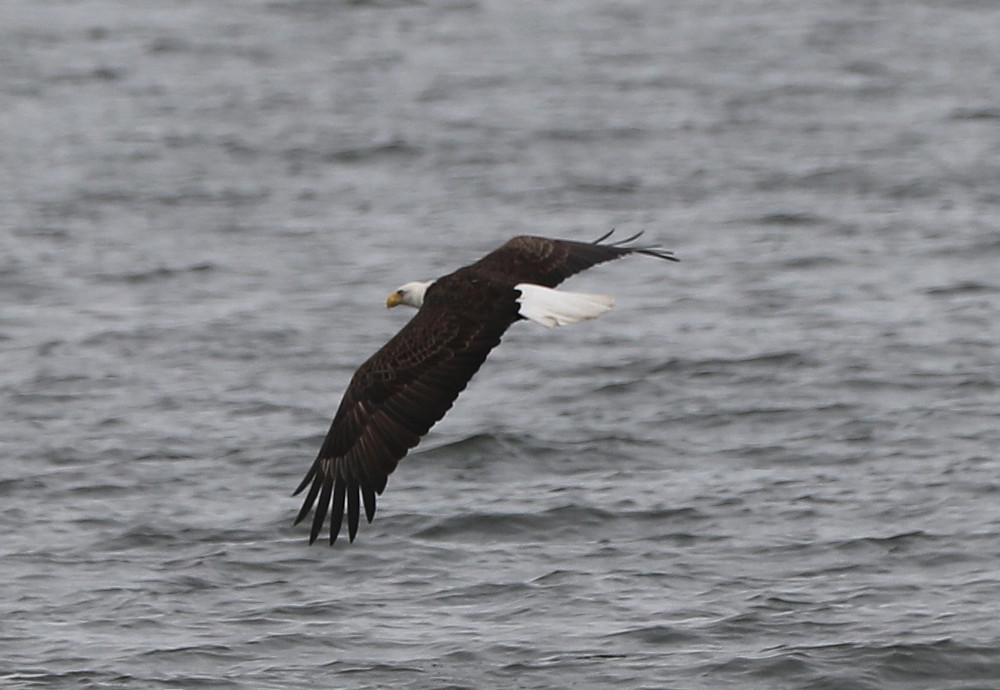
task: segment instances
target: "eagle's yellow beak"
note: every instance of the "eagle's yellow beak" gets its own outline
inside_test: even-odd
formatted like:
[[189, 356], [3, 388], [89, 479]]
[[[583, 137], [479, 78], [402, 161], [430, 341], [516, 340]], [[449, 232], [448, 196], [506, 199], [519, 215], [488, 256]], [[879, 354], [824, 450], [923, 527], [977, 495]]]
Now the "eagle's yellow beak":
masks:
[[401, 291], [395, 291], [389, 295], [386, 301], [386, 307], [391, 308], [397, 306], [403, 302], [403, 297]]

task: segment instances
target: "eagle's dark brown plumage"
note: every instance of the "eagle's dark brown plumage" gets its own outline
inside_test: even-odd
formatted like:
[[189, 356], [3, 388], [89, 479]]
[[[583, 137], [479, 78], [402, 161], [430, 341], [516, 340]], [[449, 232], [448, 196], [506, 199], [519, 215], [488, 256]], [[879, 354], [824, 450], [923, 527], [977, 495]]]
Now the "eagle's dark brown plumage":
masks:
[[589, 243], [519, 235], [476, 262], [434, 281], [427, 289], [418, 312], [390, 341], [359, 367], [350, 382], [315, 461], [294, 494], [309, 488], [294, 524], [303, 521], [315, 505], [309, 543], [316, 541], [326, 517], [330, 515], [330, 545], [336, 541], [346, 511], [350, 541], [356, 536], [362, 502], [368, 523], [374, 518], [377, 494], [381, 494], [400, 459], [441, 419], [512, 323], [520, 319], [517, 285], [527, 283], [553, 288], [570, 276], [600, 263], [635, 253], [676, 261], [671, 252], [654, 247], [626, 246], [642, 233], [614, 243], [603, 243], [611, 233]]

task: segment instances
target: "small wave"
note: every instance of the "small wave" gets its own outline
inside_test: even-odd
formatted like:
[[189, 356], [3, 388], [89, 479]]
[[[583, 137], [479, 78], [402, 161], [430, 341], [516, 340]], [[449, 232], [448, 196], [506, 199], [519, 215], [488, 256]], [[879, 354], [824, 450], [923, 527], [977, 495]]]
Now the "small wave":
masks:
[[537, 138], [545, 140], [579, 142], [606, 141], [624, 141], [640, 139], [644, 134], [643, 130], [639, 128], [626, 126], [621, 127], [605, 126], [595, 128], [564, 126], [547, 127], [536, 132]]
[[[667, 525], [701, 519], [701, 513], [693, 508], [680, 508], [625, 511], [612, 511], [592, 506], [562, 505], [539, 512], [480, 512], [442, 518], [416, 532], [414, 536], [426, 539], [477, 539], [486, 534], [492, 539], [522, 540], [536, 538], [543, 532], [546, 539], [559, 534], [567, 535], [590, 534], [613, 527], [629, 533], [634, 531], [636, 523], [655, 522]], [[684, 532], [675, 531], [656, 536], [651, 536], [652, 540], [685, 543], [703, 537]], [[609, 538], [614, 538], [613, 534], [605, 534]]]
[[47, 484], [38, 475], [13, 478], [0, 478], [0, 496], [8, 496], [17, 494], [23, 492], [43, 490], [47, 488]]
[[976, 281], [960, 281], [948, 285], [932, 287], [925, 290], [925, 294], [936, 296], [945, 296], [965, 294], [990, 293], [994, 293], [1000, 291], [1000, 286], [988, 284]]
[[920, 530], [915, 530], [883, 536], [867, 536], [839, 541], [832, 544], [833, 548], [840, 550], [851, 550], [871, 546], [877, 546], [893, 552], [909, 548], [919, 543], [934, 542], [942, 538]]
[[[417, 531], [414, 536], [427, 539], [452, 539], [458, 537], [477, 538], [487, 533], [492, 539], [515, 538], [522, 539], [528, 535], [534, 535], [543, 530], [550, 534], [554, 530], [565, 528], [567, 524], [551, 520], [553, 510], [545, 513], [524, 513], [478, 512], [465, 515], [446, 517], [435, 522], [430, 526]], [[610, 515], [600, 510], [580, 510], [576, 516], [575, 527], [597, 524]]]
[[413, 455], [438, 453], [481, 454], [492, 456], [536, 448], [534, 441], [530, 437], [494, 432], [480, 432], [456, 439], [433, 445], [429, 444], [423, 446]]
[[651, 373], [662, 373], [685, 372], [703, 373], [707, 371], [722, 371], [734, 368], [789, 368], [812, 367], [818, 364], [814, 359], [798, 351], [789, 350], [761, 354], [749, 357], [739, 357], [727, 358], [717, 357], [696, 359], [692, 358], [672, 358], [651, 368]]
[[800, 226], [804, 225], [809, 226], [820, 225], [829, 221], [821, 216], [806, 212], [785, 211], [783, 212], [774, 212], [761, 215], [749, 220], [758, 224], [777, 226]]
[[[1000, 676], [1000, 662], [994, 646], [964, 644], [948, 637], [936, 640], [907, 643], [876, 644], [840, 643], [827, 645], [797, 646], [784, 645], [768, 650], [755, 657], [740, 657], [707, 666], [705, 672], [735, 672], [747, 678], [748, 686], [755, 686], [758, 679], [775, 680], [782, 677], [795, 680], [797, 687], [842, 687], [878, 689], [888, 687], [959, 687], [956, 683], [975, 683], [960, 687], [982, 689], [996, 687], [995, 682]], [[944, 685], [934, 685], [935, 679]]]
[[[26, 668], [15, 672], [0, 672], [0, 681], [4, 687], [16, 688], [75, 687], [151, 687], [149, 680], [118, 672], [81, 670], [59, 672], [47, 670]], [[190, 687], [203, 687], [201, 686], [186, 686]]]
[[1000, 120], [1000, 108], [985, 106], [980, 107], [960, 107], [955, 109], [950, 113], [949, 118], [953, 120], [965, 121], [974, 120], [987, 121], [996, 120]]
[[771, 193], [787, 190], [798, 190], [826, 192], [868, 193], [877, 188], [879, 179], [871, 172], [860, 166], [844, 165], [816, 169], [803, 172], [793, 172], [779, 171], [760, 178], [755, 184], [759, 191]]
[[422, 154], [422, 149], [401, 139], [394, 139], [389, 141], [327, 149], [318, 151], [301, 147], [290, 148], [283, 154], [287, 160], [297, 163], [310, 160], [316, 160], [326, 163], [346, 163], [350, 164], [385, 159], [412, 158]]
[[631, 628], [607, 634], [605, 638], [622, 639], [653, 645], [664, 645], [689, 642], [701, 639], [702, 636], [693, 632], [689, 629], [684, 629], [661, 624]]
[[180, 540], [175, 532], [146, 525], [139, 525], [96, 543], [94, 550], [111, 551], [129, 550], [136, 548], [167, 546], [179, 544]]
[[115, 274], [102, 274], [97, 278], [106, 282], [122, 282], [130, 284], [140, 284], [168, 280], [176, 277], [183, 276], [193, 273], [205, 273], [216, 269], [215, 263], [207, 262], [199, 262], [187, 266], [177, 267], [171, 267], [161, 266], [145, 270]]
[[530, 583], [518, 582], [484, 582], [456, 589], [449, 589], [434, 596], [434, 599], [440, 602], [459, 602], [464, 601], [477, 602], [494, 598], [505, 598], [509, 595], [515, 599], [523, 598], [524, 593], [532, 589]]
[[589, 194], [633, 194], [641, 188], [641, 179], [633, 176], [625, 176], [618, 179], [592, 178], [577, 177], [571, 180], [569, 184], [571, 191]]
[[838, 265], [846, 263], [845, 259], [839, 257], [827, 255], [804, 255], [806, 256], [793, 257], [783, 261], [778, 264], [782, 267], [792, 270], [802, 270], [828, 266]]
[[184, 645], [168, 648], [150, 650], [142, 654], [142, 656], [170, 660], [181, 657], [188, 661], [194, 658], [212, 661], [213, 660], [226, 662], [232, 659], [232, 649], [226, 645], [210, 644], [203, 645]]
[[256, 542], [260, 537], [259, 532], [243, 529], [209, 529], [180, 526], [172, 528], [168, 526], [161, 527], [144, 524], [133, 526], [115, 535], [107, 537], [95, 544], [93, 549], [111, 552], [150, 548], [170, 548], [182, 546], [189, 547], [201, 544], [230, 544]]

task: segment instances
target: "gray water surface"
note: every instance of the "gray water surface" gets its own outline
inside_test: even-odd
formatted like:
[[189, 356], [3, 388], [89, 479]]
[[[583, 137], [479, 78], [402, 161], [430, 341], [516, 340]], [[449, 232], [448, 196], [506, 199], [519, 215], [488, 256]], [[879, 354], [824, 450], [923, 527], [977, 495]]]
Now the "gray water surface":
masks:
[[[1000, 496], [997, 409], [1000, 402], [1000, 6], [989, 2], [675, 1], [236, 2], [8, 0], [0, 24], [0, 454], [0, 682], [4, 687], [259, 688], [692, 688], [995, 689], [1000, 681]], [[434, 277], [472, 261], [519, 232], [590, 240], [615, 227], [677, 251], [680, 265], [638, 257], [599, 267], [568, 282], [569, 289], [615, 293], [617, 308], [596, 321], [557, 331], [516, 324], [449, 415], [391, 477], [376, 518], [353, 543], [310, 547], [291, 492], [309, 466], [351, 373], [410, 316], [381, 306], [399, 283]]]

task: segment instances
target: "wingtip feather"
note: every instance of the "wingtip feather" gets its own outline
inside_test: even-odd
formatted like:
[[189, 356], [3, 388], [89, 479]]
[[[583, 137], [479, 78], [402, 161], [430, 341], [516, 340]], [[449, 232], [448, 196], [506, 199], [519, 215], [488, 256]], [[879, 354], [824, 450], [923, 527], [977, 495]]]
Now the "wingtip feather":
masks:
[[317, 495], [320, 489], [320, 481], [314, 481], [309, 492], [304, 500], [302, 505], [292, 526], [297, 525], [307, 517], [314, 504]]
[[296, 496], [303, 491], [313, 478], [316, 472], [316, 467], [315, 462], [310, 468], [303, 479], [294, 491], [293, 490], [292, 496]]
[[360, 512], [358, 483], [354, 481], [347, 486], [347, 512], [349, 536], [350, 543], [353, 543], [357, 533], [359, 522]]
[[615, 228], [613, 228], [607, 232], [595, 240], [594, 239], [593, 244], [599, 244], [603, 241], [611, 236], [615, 232]]
[[369, 524], [371, 524], [375, 515], [376, 509], [376, 498], [375, 493], [371, 487], [366, 483], [362, 483], [361, 487], [364, 506], [366, 519]]
[[345, 483], [342, 481], [337, 481], [334, 491], [330, 522], [330, 546], [334, 545], [339, 535], [343, 521], [344, 509]]
[[[675, 262], [679, 260], [671, 250], [667, 250], [657, 246], [646, 246], [632, 247], [626, 246], [638, 239], [644, 234], [645, 230], [641, 230], [626, 238], [605, 243], [603, 246], [616, 248], [622, 252], [621, 257], [628, 253], [637, 253]], [[617, 229], [613, 228], [591, 244], [599, 245], [613, 235]]]

